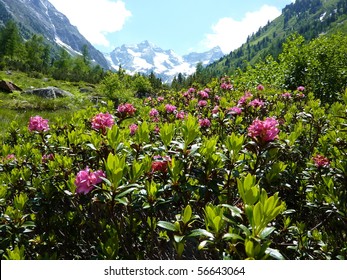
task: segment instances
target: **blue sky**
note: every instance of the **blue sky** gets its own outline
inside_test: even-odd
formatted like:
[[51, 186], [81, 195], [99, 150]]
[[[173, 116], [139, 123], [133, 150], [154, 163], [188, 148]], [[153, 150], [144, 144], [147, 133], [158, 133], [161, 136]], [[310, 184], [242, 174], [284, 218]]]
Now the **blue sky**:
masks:
[[177, 0], [173, 1], [153, 0], [49, 0], [56, 8], [67, 16], [72, 24], [76, 26], [83, 35], [98, 49], [104, 52], [108, 52], [123, 44], [136, 44], [146, 39], [164, 49], [171, 49], [181, 55], [194, 51], [205, 51], [218, 45], [222, 48], [223, 52], [227, 53], [241, 45], [251, 33], [257, 31], [259, 27], [265, 25], [268, 20], [272, 20], [278, 16], [283, 8], [294, 0], [256, 0], [252, 1], [228, 0]]

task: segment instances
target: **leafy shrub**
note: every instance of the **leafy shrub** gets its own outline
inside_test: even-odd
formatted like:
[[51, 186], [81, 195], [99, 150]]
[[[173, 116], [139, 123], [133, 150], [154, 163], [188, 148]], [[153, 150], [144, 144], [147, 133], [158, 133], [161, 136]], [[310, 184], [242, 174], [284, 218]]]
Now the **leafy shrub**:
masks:
[[141, 107], [122, 102], [118, 107], [110, 101], [105, 107], [94, 107], [77, 112], [68, 123], [62, 118], [54, 122], [48, 121], [43, 130], [12, 125], [4, 138], [0, 158], [1, 257], [9, 259], [272, 259], [346, 259], [346, 242], [347, 188], [347, 144], [346, 117], [347, 93], [344, 102], [325, 105], [301, 88], [291, 92], [280, 92], [261, 86], [249, 88], [247, 92], [239, 91], [232, 86], [221, 86], [225, 80], [212, 82], [206, 89], [192, 88], [184, 92], [170, 93], [164, 96], [145, 98]]

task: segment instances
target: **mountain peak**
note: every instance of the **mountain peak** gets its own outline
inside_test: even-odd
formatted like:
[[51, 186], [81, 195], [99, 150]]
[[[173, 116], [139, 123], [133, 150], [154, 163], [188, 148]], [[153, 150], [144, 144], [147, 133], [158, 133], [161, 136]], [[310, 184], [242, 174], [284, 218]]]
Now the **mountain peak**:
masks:
[[50, 46], [55, 50], [57, 50], [59, 46], [64, 48], [73, 55], [80, 54], [83, 46], [87, 46], [91, 60], [94, 61], [104, 68], [109, 68], [108, 64], [105, 58], [100, 51], [96, 50], [86, 38], [82, 35], [81, 35], [76, 27], [71, 25], [67, 17], [56, 9], [48, 0], [0, 0], [0, 26], [5, 25], [8, 20], [12, 20], [17, 23], [20, 27], [21, 32], [24, 39], [28, 39], [34, 34], [42, 35]]
[[184, 56], [180, 56], [172, 50], [165, 50], [146, 40], [144, 40], [138, 44], [128, 45], [123, 45], [113, 50], [107, 57], [112, 67], [116, 69], [121, 65], [123, 69], [125, 69], [131, 74], [140, 73], [149, 74], [153, 72], [165, 82], [170, 83], [174, 77], [180, 73], [189, 75], [195, 71], [197, 63], [201, 62], [205, 66], [215, 61], [224, 55], [219, 47], [216, 47], [204, 53], [191, 53]]

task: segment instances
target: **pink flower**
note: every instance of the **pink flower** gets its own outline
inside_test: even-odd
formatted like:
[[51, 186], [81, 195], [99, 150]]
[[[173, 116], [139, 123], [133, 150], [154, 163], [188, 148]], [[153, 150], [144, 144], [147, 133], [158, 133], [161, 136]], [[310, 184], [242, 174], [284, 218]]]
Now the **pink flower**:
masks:
[[189, 94], [194, 93], [196, 91], [195, 88], [189, 88], [188, 91]]
[[175, 106], [170, 104], [166, 104], [165, 107], [166, 112], [168, 113], [172, 113], [178, 108]]
[[117, 110], [121, 115], [126, 116], [133, 116], [135, 114], [136, 110], [136, 109], [132, 104], [126, 103], [124, 104], [122, 104], [118, 106]]
[[92, 118], [91, 123], [92, 128], [96, 130], [102, 130], [103, 134], [104, 132], [105, 134], [106, 128], [111, 128], [114, 124], [115, 123], [114, 119], [112, 115], [108, 113], [100, 113], [98, 114]]
[[179, 119], [184, 119], [186, 115], [184, 111], [179, 111], [178, 113], [177, 111], [176, 118]]
[[138, 125], [134, 124], [131, 124], [129, 127], [130, 131], [130, 135], [134, 135], [138, 128]]
[[285, 99], [291, 99], [292, 97], [290, 93], [288, 92], [281, 94], [281, 97]]
[[45, 154], [41, 157], [43, 158], [41, 159], [43, 163], [48, 163], [46, 162], [54, 160], [54, 154], [50, 153], [51, 154]]
[[219, 106], [215, 106], [212, 111], [212, 114], [217, 114], [219, 111]]
[[209, 98], [209, 94], [205, 91], [201, 91], [197, 94], [199, 94], [200, 98], [204, 99], [208, 99]]
[[11, 160], [12, 161], [16, 160], [16, 158], [14, 154], [8, 154], [5, 159], [7, 160]]
[[252, 124], [249, 126], [248, 131], [248, 136], [249, 136], [255, 139], [259, 139], [262, 141], [267, 142], [272, 141], [277, 138], [278, 138], [279, 129], [277, 127], [279, 124], [276, 119], [272, 118], [266, 118], [266, 120], [262, 121], [258, 120], [258, 119], [254, 120]]
[[154, 108], [152, 108], [149, 113], [149, 116], [153, 118], [153, 117], [157, 117], [159, 114], [158, 110], [157, 110]]
[[162, 156], [154, 156], [155, 161], [152, 162], [151, 168], [152, 172], [160, 172], [164, 173], [167, 172], [168, 161], [169, 162], [171, 162], [171, 158], [168, 156], [160, 157]]
[[233, 89], [233, 85], [229, 83], [225, 82], [223, 82], [220, 87], [221, 87], [221, 89], [225, 90], [229, 90]]
[[200, 127], [205, 128], [207, 128], [211, 126], [211, 124], [210, 120], [207, 118], [203, 119], [200, 119], [199, 122]]
[[297, 89], [297, 91], [303, 92], [305, 89], [305, 87], [303, 86], [298, 86]]
[[30, 117], [30, 119], [28, 127], [29, 131], [39, 131], [37, 132], [45, 131], [49, 130], [48, 120], [46, 119], [44, 119], [40, 116], [36, 116], [34, 117]]
[[296, 97], [301, 99], [305, 97], [305, 94], [301, 92], [300, 92], [296, 94]]
[[87, 168], [78, 172], [74, 183], [76, 186], [76, 193], [81, 193], [86, 194], [90, 192], [95, 186], [96, 185], [102, 182], [101, 176], [102, 177], [106, 177], [105, 173], [101, 170], [100, 170], [93, 172], [87, 167]]
[[330, 163], [329, 159], [323, 156], [318, 154], [319, 155], [317, 155], [312, 158], [314, 162], [316, 167], [319, 168], [323, 167], [327, 167], [331, 164]]
[[164, 101], [164, 97], [160, 96], [158, 98], [157, 96], [157, 101], [160, 102]]
[[264, 86], [261, 84], [260, 83], [257, 87], [257, 90], [262, 91], [264, 90]]
[[201, 100], [198, 102], [198, 106], [201, 107], [205, 107], [207, 105], [207, 101], [205, 100]]
[[264, 104], [265, 103], [261, 100], [259, 99], [255, 99], [253, 100], [249, 103], [249, 107], [250, 106], [254, 108], [261, 108]]
[[0, 160], [0, 162], [6, 162], [4, 163], [13, 162], [17, 160], [15, 155], [13, 154], [9, 154], [5, 157], [1, 157]]
[[154, 129], [154, 133], [159, 134], [160, 133], [160, 129], [157, 125]]
[[238, 105], [241, 106], [245, 105], [249, 99], [250, 99], [254, 96], [249, 92], [247, 92], [244, 94], [245, 95], [241, 97], [238, 102]]
[[242, 109], [238, 107], [231, 107], [233, 108], [229, 108], [228, 111], [229, 111], [228, 114], [232, 114], [239, 115], [242, 113]]

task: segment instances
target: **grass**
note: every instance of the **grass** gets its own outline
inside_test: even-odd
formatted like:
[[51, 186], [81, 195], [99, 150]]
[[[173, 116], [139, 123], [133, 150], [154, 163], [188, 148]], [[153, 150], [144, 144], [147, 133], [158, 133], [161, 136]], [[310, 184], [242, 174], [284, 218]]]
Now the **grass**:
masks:
[[[21, 126], [27, 124], [30, 117], [36, 115], [40, 115], [45, 118], [53, 120], [59, 117], [70, 118], [74, 112], [87, 107], [95, 105], [90, 100], [92, 96], [98, 95], [96, 86], [84, 83], [74, 83], [63, 81], [58, 81], [51, 78], [46, 78], [42, 76], [38, 77], [31, 77], [24, 73], [18, 72], [13, 72], [9, 75], [4, 71], [0, 71], [0, 80], [4, 80], [12, 82], [24, 90], [31, 88], [38, 88], [52, 86], [60, 88], [73, 94], [73, 97], [67, 98], [47, 99], [32, 95], [23, 94], [19, 92], [10, 93], [0, 92], [0, 139], [13, 121], [17, 122]], [[89, 93], [81, 93], [79, 88], [88, 88], [94, 89]]]

